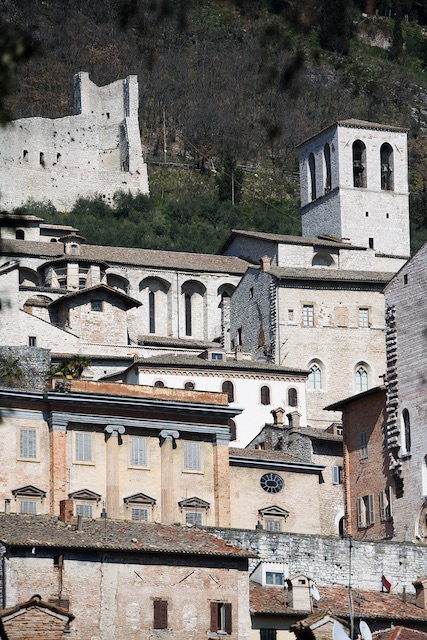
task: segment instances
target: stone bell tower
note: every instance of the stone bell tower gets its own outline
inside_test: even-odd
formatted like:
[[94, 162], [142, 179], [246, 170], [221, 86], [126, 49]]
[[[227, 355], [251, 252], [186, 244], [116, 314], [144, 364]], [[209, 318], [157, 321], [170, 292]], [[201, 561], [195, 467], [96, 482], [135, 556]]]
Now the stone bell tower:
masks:
[[337, 122], [299, 145], [300, 163], [302, 235], [306, 237], [331, 236], [358, 246], [370, 248], [378, 254], [403, 257], [408, 257], [410, 253], [409, 238], [409, 203], [407, 147], [407, 130], [375, 123], [355, 120], [346, 120]]

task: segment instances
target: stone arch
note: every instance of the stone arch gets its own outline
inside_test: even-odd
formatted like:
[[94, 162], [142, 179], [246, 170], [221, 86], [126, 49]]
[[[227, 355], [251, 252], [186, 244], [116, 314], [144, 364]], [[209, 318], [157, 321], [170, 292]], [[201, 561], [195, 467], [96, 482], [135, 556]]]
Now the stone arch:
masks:
[[47, 321], [51, 320], [50, 319], [49, 310], [48, 308], [49, 304], [53, 301], [50, 297], [42, 295], [36, 295], [29, 298], [24, 302], [23, 309], [25, 312]]
[[370, 386], [371, 378], [371, 369], [369, 365], [365, 362], [360, 361], [356, 365], [354, 371], [354, 384], [356, 393], [361, 393], [368, 390]]
[[25, 240], [25, 234], [24, 230], [20, 229], [17, 229], [15, 233], [15, 238], [19, 240]]
[[123, 292], [127, 294], [129, 293], [129, 280], [123, 276], [113, 273], [107, 273], [107, 285], [115, 289]]
[[183, 327], [183, 334], [186, 336], [201, 339], [205, 339], [206, 316], [206, 288], [201, 282], [194, 280], [188, 280], [182, 284], [181, 291], [182, 304], [184, 313], [182, 314], [184, 326]]
[[218, 287], [217, 294], [219, 296], [221, 301], [222, 301], [224, 297], [231, 297], [233, 293], [236, 288], [233, 284], [229, 283], [225, 283]]
[[335, 266], [335, 262], [333, 258], [329, 253], [325, 252], [319, 252], [314, 255], [314, 256], [312, 260], [312, 266], [327, 266], [325, 267]]
[[394, 183], [393, 174], [394, 164], [393, 149], [389, 143], [385, 143], [381, 145], [380, 151], [381, 173], [381, 190], [394, 190]]
[[355, 140], [352, 147], [353, 163], [353, 186], [359, 188], [367, 186], [366, 179], [366, 145], [360, 140]]
[[19, 286], [27, 286], [34, 287], [39, 286], [40, 280], [38, 272], [30, 268], [26, 267], [19, 267]]
[[311, 391], [317, 391], [325, 389], [325, 368], [323, 362], [316, 358], [310, 361], [308, 365], [309, 375], [307, 381], [307, 389]]
[[140, 298], [142, 303], [143, 321], [144, 333], [149, 334], [147, 333], [168, 336], [170, 324], [170, 312], [169, 295], [171, 287], [170, 282], [158, 277], [149, 276], [140, 282], [139, 287]]

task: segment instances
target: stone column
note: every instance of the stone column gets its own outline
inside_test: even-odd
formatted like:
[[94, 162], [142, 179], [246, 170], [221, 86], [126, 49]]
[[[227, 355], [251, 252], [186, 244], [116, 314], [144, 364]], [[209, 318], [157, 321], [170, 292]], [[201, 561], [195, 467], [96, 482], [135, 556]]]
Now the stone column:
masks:
[[49, 428], [50, 462], [50, 476], [49, 480], [50, 488], [49, 513], [59, 515], [60, 509], [60, 502], [66, 498], [66, 445], [67, 431], [66, 433], [67, 420], [62, 416], [57, 414], [53, 414], [48, 418]]
[[126, 432], [124, 426], [107, 425], [104, 430], [106, 438], [106, 498], [105, 505], [108, 517], [112, 519], [119, 519], [120, 515], [120, 484], [119, 461], [119, 455], [118, 446], [122, 444], [122, 440], [121, 436]]
[[159, 437], [161, 449], [161, 520], [162, 524], [173, 524], [174, 520], [176, 499], [173, 480], [173, 450], [176, 449], [176, 441], [180, 436], [178, 431], [165, 429], [160, 432]]
[[215, 511], [215, 526], [226, 527], [231, 527], [230, 497], [230, 482], [229, 459], [229, 443], [228, 439], [220, 440], [217, 437], [217, 441], [213, 448], [214, 456], [214, 481]]

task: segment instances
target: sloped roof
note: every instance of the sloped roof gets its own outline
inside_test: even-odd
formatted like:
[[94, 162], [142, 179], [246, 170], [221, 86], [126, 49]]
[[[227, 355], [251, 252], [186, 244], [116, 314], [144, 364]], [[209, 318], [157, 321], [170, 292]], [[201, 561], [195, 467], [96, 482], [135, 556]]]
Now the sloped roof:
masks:
[[401, 626], [393, 626], [393, 627], [379, 631], [373, 632], [372, 635], [373, 640], [427, 640], [427, 632], [417, 630]]
[[69, 301], [80, 297], [84, 297], [91, 293], [98, 292], [106, 293], [123, 301], [128, 308], [137, 307], [141, 306], [141, 302], [131, 297], [119, 290], [104, 284], [100, 284], [94, 286], [66, 294], [49, 303], [49, 308], [58, 307]]
[[263, 462], [270, 463], [270, 467], [272, 462], [283, 463], [301, 464], [318, 471], [324, 468], [324, 466], [308, 462], [305, 460], [296, 456], [281, 451], [257, 449], [237, 448], [230, 447], [229, 452], [229, 458], [246, 459], [259, 462], [259, 466], [262, 466]]
[[175, 525], [171, 526], [140, 522], [127, 522], [101, 519], [97, 520], [84, 519], [81, 532], [74, 526], [63, 524], [56, 516], [33, 516], [0, 514], [0, 540], [6, 545], [12, 547], [33, 547], [98, 550], [106, 549], [127, 552], [160, 553], [207, 556], [239, 557], [243, 558], [256, 557], [250, 552], [233, 546], [221, 539], [202, 530]]
[[6, 618], [21, 611], [24, 612], [29, 609], [35, 607], [48, 610], [58, 615], [63, 616], [69, 621], [73, 620], [75, 616], [67, 610], [66, 610], [61, 607], [42, 601], [39, 595], [35, 595], [29, 600], [5, 609], [0, 609], [0, 619]]
[[[427, 623], [427, 611], [415, 605], [415, 596], [407, 595], [407, 601], [403, 602], [402, 595], [378, 591], [369, 591], [352, 589], [354, 613], [355, 617], [366, 619], [378, 619], [410, 621], [423, 621]], [[269, 613], [277, 615], [300, 615], [309, 611], [298, 611], [291, 608], [287, 603], [288, 595], [286, 590], [271, 587], [263, 586], [250, 582], [250, 605], [255, 613]], [[314, 612], [319, 611], [330, 611], [335, 615], [345, 619], [349, 619], [349, 595], [348, 588], [343, 586], [328, 586], [316, 584], [320, 595], [320, 600], [313, 605]]]
[[305, 280], [320, 281], [359, 282], [376, 283], [383, 286], [389, 282], [393, 277], [395, 273], [361, 271], [337, 269], [317, 268], [303, 268], [281, 267], [271, 267], [268, 273], [270, 273], [280, 280]]
[[230, 234], [230, 235], [218, 251], [218, 253], [222, 253], [231, 243], [235, 237], [239, 236], [263, 240], [274, 243], [280, 243], [304, 245], [350, 249], [367, 250], [366, 247], [352, 245], [348, 242], [343, 242], [337, 239], [321, 237], [317, 238], [271, 233], [233, 229]]
[[349, 128], [355, 128], [373, 130], [377, 130], [406, 133], [409, 131], [407, 128], [399, 127], [368, 121], [356, 119], [350, 119], [340, 120], [332, 123], [320, 131], [317, 132], [312, 136], [306, 139], [297, 145], [296, 148], [299, 148], [308, 142], [322, 135], [329, 130], [337, 126]]

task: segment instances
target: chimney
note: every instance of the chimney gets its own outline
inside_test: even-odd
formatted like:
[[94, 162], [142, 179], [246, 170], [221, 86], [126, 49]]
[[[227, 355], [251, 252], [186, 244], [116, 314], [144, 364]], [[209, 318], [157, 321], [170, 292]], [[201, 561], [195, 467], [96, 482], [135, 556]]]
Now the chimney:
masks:
[[415, 600], [416, 605], [422, 609], [427, 610], [427, 578], [420, 577], [412, 583], [415, 588], [416, 594], [416, 602]]
[[74, 509], [74, 500], [70, 498], [69, 499], [61, 500], [60, 503], [60, 520], [66, 524], [75, 524]]
[[271, 266], [271, 258], [267, 256], [263, 256], [260, 260], [261, 270], [265, 272], [271, 271], [270, 270]]
[[287, 414], [288, 421], [290, 427], [296, 429], [300, 427], [300, 423], [301, 415], [298, 411], [294, 411], [292, 412]]
[[284, 415], [285, 411], [283, 408], [279, 407], [279, 408], [271, 410], [271, 414], [273, 415], [274, 425], [283, 427], [284, 423]]
[[243, 353], [241, 344], [237, 344], [235, 348], [235, 360], [238, 361], [243, 359]]
[[287, 579], [286, 582], [288, 587], [289, 603], [292, 609], [300, 611], [311, 611], [311, 588], [310, 590], [311, 583], [310, 579], [302, 574], [299, 574]]

